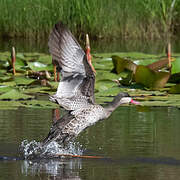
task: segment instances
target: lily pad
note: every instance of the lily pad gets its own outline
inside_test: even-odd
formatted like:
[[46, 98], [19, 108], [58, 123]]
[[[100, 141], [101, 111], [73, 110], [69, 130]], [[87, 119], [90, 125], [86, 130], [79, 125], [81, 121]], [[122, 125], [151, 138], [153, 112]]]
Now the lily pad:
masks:
[[135, 80], [137, 84], [138, 83], [142, 84], [147, 87], [152, 89], [156, 89], [164, 87], [170, 76], [170, 73], [166, 72], [157, 72], [152, 70], [145, 66], [139, 65], [136, 70], [135, 76]]
[[125, 70], [129, 70], [135, 73], [137, 65], [135, 64], [130, 60], [125, 59], [118, 56], [112, 56], [112, 59], [114, 67], [115, 72], [118, 74]]
[[108, 96], [114, 96], [121, 92], [126, 92], [127, 90], [128, 89], [117, 87], [119, 86], [115, 86], [104, 90], [98, 91], [100, 92], [95, 93], [95, 96], [97, 96], [97, 98], [101, 96], [103, 97]]
[[13, 89], [9, 91], [1, 95], [0, 94], [0, 99], [3, 100], [18, 100], [27, 99], [31, 99], [35, 97], [33, 96], [32, 96], [24, 94], [23, 93], [18, 91], [18, 90]]
[[[100, 80], [109, 79], [110, 80], [119, 79], [119, 76], [121, 76], [113, 73], [108, 72], [110, 71], [101, 71], [99, 70], [96, 75], [96, 82], [98, 82]], [[122, 75], [123, 77], [126, 76], [125, 73]]]
[[52, 63], [52, 57], [48, 55], [41, 55], [40, 57], [39, 55], [38, 62], [40, 62], [44, 64], [48, 64]]
[[8, 86], [0, 86], [0, 93], [4, 93], [9, 91], [13, 89], [12, 87]]
[[12, 86], [10, 87], [16, 86], [16, 84], [14, 80], [10, 81], [7, 81], [0, 83], [0, 85], [7, 86]]
[[34, 79], [29, 78], [22, 76], [18, 76], [20, 77], [15, 77], [14, 80], [17, 85], [28, 85], [34, 82], [36, 80]]
[[[16, 70], [23, 70], [23, 67], [27, 65], [25, 61], [19, 58], [16, 58], [15, 67]], [[9, 62], [11, 65], [12, 68], [12, 63], [10, 59]]]
[[176, 94], [180, 94], [180, 84], [175, 84], [177, 85], [172, 86], [169, 91], [169, 93]]
[[103, 79], [105, 80], [100, 80], [96, 82], [95, 89], [99, 90], [97, 91], [101, 91], [108, 90], [110, 88], [111, 88], [117, 84], [111, 80], [107, 79]]
[[47, 70], [45, 71], [53, 70], [53, 65], [51, 64], [52, 65], [48, 65], [38, 62], [28, 62], [28, 65], [31, 70], [36, 71], [44, 71]]
[[32, 94], [39, 93], [47, 93], [45, 94], [49, 93], [47, 94], [53, 93], [58, 89], [54, 89], [54, 92], [52, 88], [46, 87], [42, 87], [36, 86], [36, 87], [24, 89], [24, 93], [28, 93]]
[[0, 77], [0, 82], [5, 82], [14, 80], [13, 79], [13, 77], [9, 76], [4, 76]]
[[172, 63], [171, 61], [172, 66], [171, 73], [173, 74], [180, 73], [180, 57], [176, 58], [175, 59]]
[[16, 101], [4, 101], [0, 100], [0, 109], [6, 109], [4, 110], [11, 109], [17, 109], [21, 106], [24, 106], [20, 103], [22, 102]]
[[40, 100], [32, 100], [30, 101], [23, 101], [22, 104], [27, 107], [32, 108], [52, 108], [50, 109], [55, 108], [59, 107], [59, 105], [57, 105], [57, 104], [50, 101]]

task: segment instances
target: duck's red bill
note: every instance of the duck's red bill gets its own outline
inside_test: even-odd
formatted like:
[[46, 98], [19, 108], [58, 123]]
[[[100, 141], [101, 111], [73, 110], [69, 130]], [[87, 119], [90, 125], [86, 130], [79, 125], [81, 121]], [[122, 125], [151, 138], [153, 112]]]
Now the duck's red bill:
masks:
[[130, 103], [137, 105], [141, 104], [139, 103], [141, 102], [136, 101], [132, 99], [131, 99]]

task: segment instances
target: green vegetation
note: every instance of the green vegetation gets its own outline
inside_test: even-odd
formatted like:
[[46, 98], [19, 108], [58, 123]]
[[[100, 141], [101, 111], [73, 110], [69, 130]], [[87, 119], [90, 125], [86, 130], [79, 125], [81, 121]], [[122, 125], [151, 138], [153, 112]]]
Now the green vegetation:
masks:
[[137, 38], [158, 38], [166, 36], [168, 32], [176, 35], [180, 27], [180, 1], [176, 0], [138, 0], [134, 1], [130, 0], [115, 0], [111, 1], [107, 0], [12, 0], [0, 0], [0, 10], [1, 14], [0, 19], [0, 36], [6, 36], [10, 37], [21, 36], [28, 38], [34, 38], [39, 39], [47, 36], [55, 23], [60, 20], [67, 24], [74, 34], [75, 34], [81, 38], [82, 34], [89, 33], [91, 37], [98, 38], [126, 38], [130, 37]]
[[[58, 105], [49, 101], [47, 96], [54, 94], [56, 91], [58, 86], [58, 82], [54, 82], [52, 61], [51, 56], [41, 53], [17, 53], [15, 67], [16, 71], [16, 75], [13, 75], [10, 53], [6, 52], [2, 53], [0, 51], [0, 109], [4, 108], [7, 109], [16, 109], [20, 107], [41, 108], [56, 108]], [[132, 62], [136, 63], [138, 65], [147, 65], [160, 59], [163, 55], [154, 55], [132, 52], [134, 53], [119, 53], [95, 54], [93, 57], [93, 64], [96, 70], [95, 96], [97, 103], [103, 103], [112, 100], [112, 96], [116, 95], [120, 92], [128, 92], [131, 96], [135, 96], [137, 100], [141, 101], [141, 106], [173, 106], [180, 107], [179, 95], [180, 91], [179, 78], [180, 80], [179, 68], [180, 70], [179, 60], [180, 54], [173, 54], [177, 58], [172, 64], [176, 62], [175, 69], [172, 69], [173, 79], [167, 83], [164, 83], [163, 88], [160, 88], [153, 90], [136, 83], [134, 80], [129, 83], [122, 82], [122, 79], [126, 80], [130, 71], [122, 71], [118, 74], [112, 72], [114, 65], [110, 57], [115, 55], [121, 57], [120, 59], [127, 58]], [[154, 74], [152, 73], [150, 75], [154, 79]], [[139, 76], [144, 78], [144, 74]]]

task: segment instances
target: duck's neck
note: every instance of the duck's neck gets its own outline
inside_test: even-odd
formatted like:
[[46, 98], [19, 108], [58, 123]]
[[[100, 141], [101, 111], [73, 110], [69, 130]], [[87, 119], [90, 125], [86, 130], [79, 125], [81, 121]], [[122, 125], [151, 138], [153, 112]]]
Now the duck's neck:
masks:
[[108, 103], [109, 104], [104, 107], [108, 115], [108, 118], [114, 110], [120, 105], [119, 102], [120, 101], [115, 98], [117, 97], [115, 97], [112, 102]]

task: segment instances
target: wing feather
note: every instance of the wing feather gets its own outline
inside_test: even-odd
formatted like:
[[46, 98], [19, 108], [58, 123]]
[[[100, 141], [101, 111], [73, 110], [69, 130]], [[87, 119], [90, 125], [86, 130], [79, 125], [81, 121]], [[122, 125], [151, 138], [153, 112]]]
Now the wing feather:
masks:
[[52, 55], [53, 60], [56, 61], [56, 64], [60, 64], [59, 65], [63, 71], [68, 72], [72, 72], [82, 74], [84, 77], [85, 75], [85, 69], [83, 66], [83, 58], [85, 54], [83, 50], [80, 46], [79, 44], [69, 30], [60, 22], [58, 23], [57, 23], [51, 33], [50, 33], [48, 45], [49, 46], [49, 50]]
[[61, 81], [60, 81], [56, 95], [56, 97], [65, 98], [69, 98], [78, 99], [80, 95], [85, 96], [89, 102], [94, 103], [94, 86], [95, 78], [94, 73], [91, 68], [87, 60], [85, 53], [77, 41], [69, 30], [60, 22], [54, 26], [54, 27], [51, 33], [50, 32], [49, 40], [48, 44], [50, 53], [51, 53], [53, 61], [58, 67], [61, 71]]

